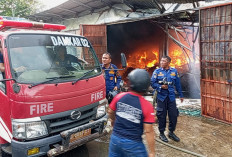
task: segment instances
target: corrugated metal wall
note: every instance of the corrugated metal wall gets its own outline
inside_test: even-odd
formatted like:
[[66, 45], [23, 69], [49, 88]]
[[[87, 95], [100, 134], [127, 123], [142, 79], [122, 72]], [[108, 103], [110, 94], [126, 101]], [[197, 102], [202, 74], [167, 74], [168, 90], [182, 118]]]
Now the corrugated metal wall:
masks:
[[200, 10], [200, 24], [201, 30], [200, 43], [201, 65], [201, 87], [202, 109], [202, 115], [212, 117], [225, 122], [232, 123], [232, 4], [226, 4], [228, 5], [216, 6]]
[[91, 43], [94, 48], [95, 51], [101, 63], [102, 54], [106, 52], [107, 50], [107, 32], [106, 25], [81, 25], [80, 27], [80, 31], [81, 35], [85, 36]]

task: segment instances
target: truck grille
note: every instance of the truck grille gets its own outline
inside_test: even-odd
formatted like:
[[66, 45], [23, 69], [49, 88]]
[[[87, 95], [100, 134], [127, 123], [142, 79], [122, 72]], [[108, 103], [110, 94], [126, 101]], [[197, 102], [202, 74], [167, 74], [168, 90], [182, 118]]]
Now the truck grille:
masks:
[[[94, 119], [96, 115], [97, 109], [97, 107], [99, 103], [97, 102], [98, 103], [90, 104], [90, 105], [75, 109], [50, 115], [44, 116], [41, 117], [42, 120], [45, 121], [46, 124], [48, 129], [49, 135], [59, 134], [60, 132], [88, 123], [89, 121]], [[71, 119], [71, 113], [74, 111], [80, 111], [81, 113], [81, 117], [76, 120]]]

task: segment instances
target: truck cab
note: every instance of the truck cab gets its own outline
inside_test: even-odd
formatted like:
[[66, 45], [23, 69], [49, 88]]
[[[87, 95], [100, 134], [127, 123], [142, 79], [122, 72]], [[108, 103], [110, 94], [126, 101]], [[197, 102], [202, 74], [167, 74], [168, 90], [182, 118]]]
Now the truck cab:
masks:
[[55, 156], [68, 151], [89, 141], [100, 137], [104, 135], [103, 128], [104, 130], [107, 121], [106, 114], [106, 105], [107, 105], [105, 85], [105, 81], [99, 61], [91, 44], [85, 37], [61, 32], [66, 26], [49, 24], [28, 22], [11, 21], [0, 19], [0, 38], [5, 69], [4, 73], [0, 73], [0, 143], [3, 155], [9, 154], [15, 157], [38, 156]]

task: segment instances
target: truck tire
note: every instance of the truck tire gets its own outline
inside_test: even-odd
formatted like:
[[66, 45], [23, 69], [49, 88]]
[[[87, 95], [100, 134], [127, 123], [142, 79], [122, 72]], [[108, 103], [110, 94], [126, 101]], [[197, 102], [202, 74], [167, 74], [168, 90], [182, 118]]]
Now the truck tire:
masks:
[[88, 149], [86, 145], [81, 145], [83, 146], [80, 146], [62, 155], [62, 157], [89, 157], [89, 154]]
[[10, 154], [6, 153], [1, 149], [0, 151], [1, 157], [12, 157]]

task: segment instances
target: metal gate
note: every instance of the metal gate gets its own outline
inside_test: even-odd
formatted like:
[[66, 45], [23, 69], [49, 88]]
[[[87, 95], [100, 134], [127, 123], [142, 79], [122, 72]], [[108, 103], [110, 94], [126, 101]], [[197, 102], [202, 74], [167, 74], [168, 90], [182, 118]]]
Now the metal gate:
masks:
[[214, 118], [220, 120], [224, 122], [232, 123], [232, 3], [229, 3], [221, 5], [205, 8], [200, 10], [200, 27], [201, 33], [200, 37], [201, 71], [201, 91], [202, 111], [202, 115]]
[[101, 62], [102, 54], [105, 53], [107, 50], [107, 32], [106, 25], [80, 25], [80, 34], [84, 36], [90, 41], [96, 52], [97, 56]]

